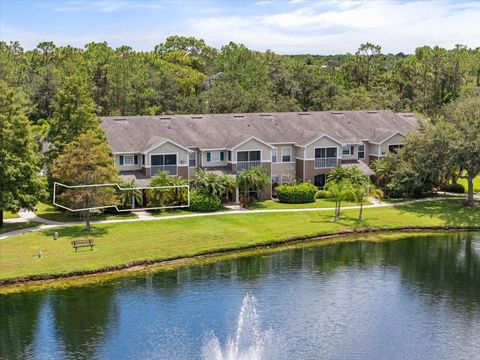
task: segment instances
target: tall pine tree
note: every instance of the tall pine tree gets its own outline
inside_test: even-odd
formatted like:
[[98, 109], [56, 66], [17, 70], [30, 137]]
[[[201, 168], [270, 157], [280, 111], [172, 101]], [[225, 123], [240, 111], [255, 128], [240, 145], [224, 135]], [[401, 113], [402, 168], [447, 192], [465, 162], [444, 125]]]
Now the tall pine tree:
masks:
[[32, 210], [43, 194], [44, 187], [39, 173], [40, 156], [37, 145], [31, 131], [29, 121], [26, 115], [26, 100], [24, 95], [0, 81], [0, 226], [3, 226], [3, 211], [17, 212], [21, 208]]

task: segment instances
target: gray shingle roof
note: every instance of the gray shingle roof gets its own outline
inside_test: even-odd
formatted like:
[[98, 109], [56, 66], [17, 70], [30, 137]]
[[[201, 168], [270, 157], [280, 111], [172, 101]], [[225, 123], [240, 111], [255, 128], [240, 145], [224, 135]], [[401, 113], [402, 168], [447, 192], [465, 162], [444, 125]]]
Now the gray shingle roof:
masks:
[[102, 127], [105, 131], [113, 152], [131, 152], [136, 151], [143, 152], [156, 144], [168, 139], [185, 147], [197, 147], [201, 149], [230, 148], [253, 136], [267, 143], [294, 143], [303, 146], [320, 136], [324, 134], [345, 143], [356, 143], [366, 139], [372, 142], [379, 142], [398, 132], [406, 134], [416, 130], [418, 119], [415, 114], [407, 113], [397, 113], [387, 110], [378, 111], [344, 111], [340, 112], [276, 113], [263, 114], [259, 113], [233, 114], [183, 115], [147, 116], [102, 117]]

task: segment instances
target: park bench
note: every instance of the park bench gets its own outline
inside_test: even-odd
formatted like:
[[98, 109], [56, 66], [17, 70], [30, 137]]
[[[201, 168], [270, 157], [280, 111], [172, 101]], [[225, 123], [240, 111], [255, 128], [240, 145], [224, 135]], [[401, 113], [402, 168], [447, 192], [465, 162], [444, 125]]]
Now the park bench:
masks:
[[85, 239], [81, 240], [77, 240], [71, 241], [72, 247], [75, 248], [75, 249], [77, 253], [78, 248], [81, 247], [90, 247], [92, 251], [93, 250], [93, 246], [95, 246], [94, 240], [88, 239]]

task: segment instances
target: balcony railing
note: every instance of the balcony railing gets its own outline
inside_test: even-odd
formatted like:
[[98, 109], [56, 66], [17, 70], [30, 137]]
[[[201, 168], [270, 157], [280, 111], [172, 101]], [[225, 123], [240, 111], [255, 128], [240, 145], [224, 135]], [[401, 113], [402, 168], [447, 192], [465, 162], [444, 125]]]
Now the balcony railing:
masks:
[[254, 167], [259, 167], [261, 166], [261, 162], [259, 161], [243, 161], [241, 162], [237, 162], [237, 172], [242, 172]]
[[152, 166], [151, 169], [151, 174], [152, 176], [156, 174], [158, 172], [164, 171], [169, 173], [169, 175], [177, 175], [177, 165], [161, 165], [157, 166]]
[[328, 158], [315, 158], [315, 168], [332, 168], [337, 166], [337, 158], [335, 157], [330, 157]]

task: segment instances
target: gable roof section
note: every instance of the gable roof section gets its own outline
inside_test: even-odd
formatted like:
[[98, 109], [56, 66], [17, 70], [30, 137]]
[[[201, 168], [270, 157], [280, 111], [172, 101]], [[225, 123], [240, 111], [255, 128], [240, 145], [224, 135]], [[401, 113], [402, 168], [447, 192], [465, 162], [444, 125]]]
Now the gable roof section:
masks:
[[119, 121], [112, 117], [103, 117], [101, 125], [105, 132], [113, 152], [145, 151], [167, 139], [172, 142], [185, 148], [194, 147], [202, 149], [230, 149], [235, 148], [244, 141], [254, 138], [261, 142], [270, 146], [274, 143], [293, 143], [302, 147], [322, 136], [327, 136], [340, 144], [347, 143], [356, 143], [366, 139], [372, 142], [380, 142], [395, 132], [407, 134], [415, 130], [419, 119], [413, 114], [396, 114], [388, 110], [378, 111], [361, 111], [290, 113], [269, 113], [268, 115], [257, 113], [235, 114], [179, 115], [159, 116], [128, 116]]
[[256, 140], [256, 141], [261, 143], [273, 149], [275, 147], [266, 142], [261, 140], [254, 136], [250, 136], [250, 137], [246, 139], [238, 144], [232, 147], [230, 150], [234, 150], [244, 144], [251, 140]]

